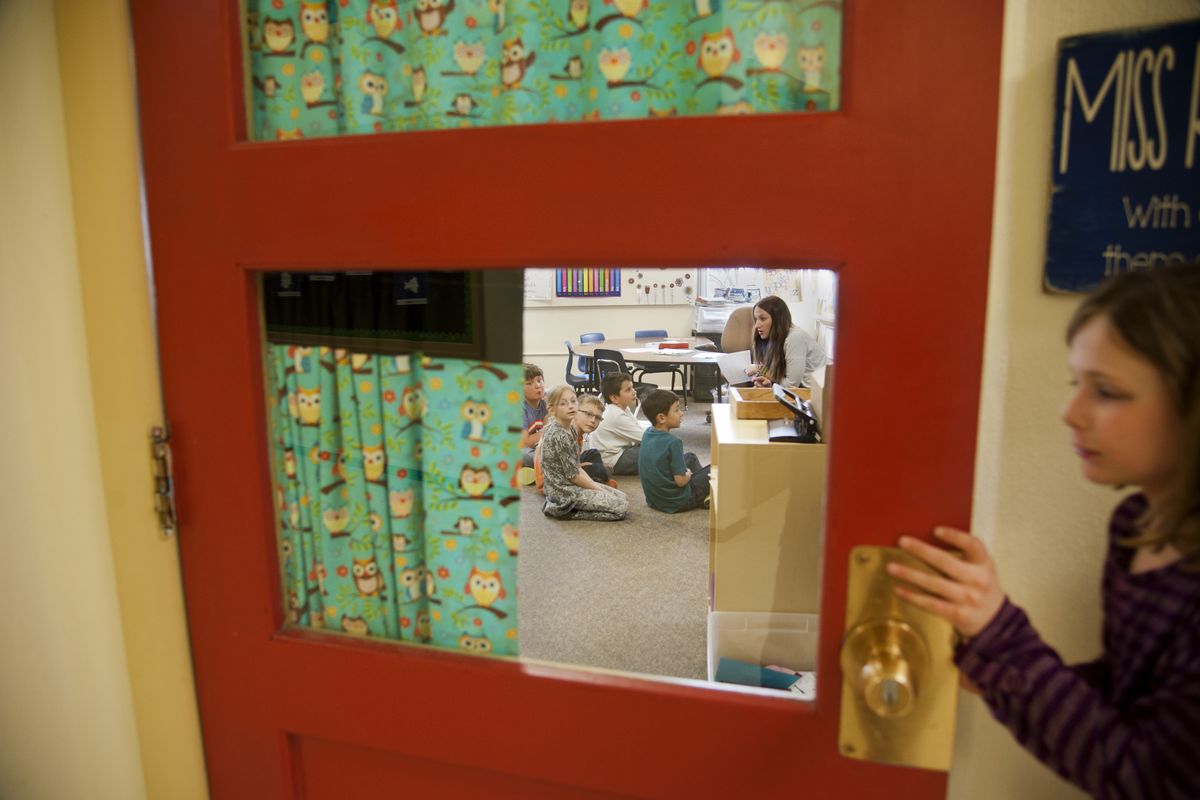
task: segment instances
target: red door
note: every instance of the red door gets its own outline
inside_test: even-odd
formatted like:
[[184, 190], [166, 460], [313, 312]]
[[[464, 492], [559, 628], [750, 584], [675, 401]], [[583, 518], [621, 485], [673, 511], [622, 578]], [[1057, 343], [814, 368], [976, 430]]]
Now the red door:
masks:
[[[945, 3], [932, 0], [845, 3], [844, 108], [838, 113], [535, 126], [256, 144], [246, 142], [236, 0], [171, 3], [135, 0], [132, 10], [165, 395], [175, 443], [181, 554], [210, 785], [216, 797], [344, 796], [378, 787], [434, 788], [438, 797], [481, 791], [517, 798], [619, 793], [653, 796], [765, 795], [783, 790], [812, 797], [941, 797], [945, 774], [850, 761], [838, 755], [839, 649], [849, 548], [857, 544], [891, 545], [900, 532], [926, 532], [934, 522], [966, 524], [969, 515], [990, 231], [1002, 2]], [[583, 265], [792, 265], [840, 264], [837, 410], [830, 464], [817, 703], [809, 704], [340, 639], [282, 629], [266, 451], [255, 269], [418, 269]], [[360, 685], [423, 686], [421, 705], [401, 691], [348, 704], [343, 693], [322, 690], [332, 677]], [[481, 747], [455, 748], [455, 737], [482, 717], [510, 721]], [[263, 185], [277, 198], [328, 197], [317, 225], [289, 203], [259, 204]], [[437, 210], [451, 207], [482, 222], [467, 228], [437, 227]], [[418, 228], [413, 185], [434, 217], [435, 236]], [[795, 153], [767, 173], [758, 164], [762, 153]], [[338, 175], [373, 175], [348, 192]], [[586, 162], [578, 153], [619, 152], [620, 157]], [[911, 411], [896, 420], [896, 401]]]

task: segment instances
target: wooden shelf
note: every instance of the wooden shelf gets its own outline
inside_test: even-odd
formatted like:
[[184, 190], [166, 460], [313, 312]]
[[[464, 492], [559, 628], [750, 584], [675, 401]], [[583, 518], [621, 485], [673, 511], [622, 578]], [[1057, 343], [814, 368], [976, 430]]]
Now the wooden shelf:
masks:
[[712, 407], [712, 502], [710, 510], [710, 611], [767, 611], [813, 613], [818, 612], [827, 452], [826, 444], [771, 443], [767, 438], [767, 421], [734, 419], [729, 405], [717, 404]]

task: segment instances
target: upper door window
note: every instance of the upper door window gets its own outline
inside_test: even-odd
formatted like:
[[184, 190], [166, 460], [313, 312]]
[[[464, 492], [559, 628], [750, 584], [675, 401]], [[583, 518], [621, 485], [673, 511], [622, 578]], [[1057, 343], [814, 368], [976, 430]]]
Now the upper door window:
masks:
[[842, 0], [382, 0], [247, 0], [247, 25], [251, 138], [265, 140], [466, 127], [715, 114], [739, 114], [837, 110], [841, 102]]

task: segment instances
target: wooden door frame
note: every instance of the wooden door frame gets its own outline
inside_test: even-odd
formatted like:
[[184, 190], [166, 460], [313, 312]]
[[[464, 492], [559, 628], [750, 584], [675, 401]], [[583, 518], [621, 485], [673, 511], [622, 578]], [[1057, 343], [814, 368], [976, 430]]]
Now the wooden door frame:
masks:
[[[825, 114], [690, 118], [412, 133], [260, 144], [243, 141], [242, 62], [236, 0], [176, 4], [134, 0], [132, 7], [150, 235], [156, 272], [164, 394], [176, 444], [181, 555], [212, 791], [271, 796], [293, 790], [296, 780], [244, 767], [293, 758], [299, 738], [312, 737], [588, 789], [655, 795], [705, 794], [729, 775], [728, 758], [747, 761], [742, 790], [751, 795], [802, 784], [819, 797], [898, 785], [897, 770], [843, 759], [837, 754], [838, 650], [849, 548], [859, 543], [891, 545], [900, 533], [923, 534], [935, 523], [966, 524], [970, 511], [990, 236], [1002, 21], [1002, 0], [963, 3], [846, 1], [842, 111]], [[274, 569], [273, 522], [266, 458], [245, 485], [220, 484], [239, 446], [266, 453], [259, 329], [253, 272], [262, 269], [490, 268], [556, 265], [643, 266], [839, 265], [838, 403], [829, 468], [817, 703], [809, 705], [699, 687], [366, 642], [351, 645], [314, 633], [285, 631]], [[422, 716], [423, 737], [408, 737], [397, 703], [353, 721], [314, 681], [350, 671], [363, 683], [393, 681], [486, 699], [490, 717], [518, 720], [520, 736], [503, 737], [468, 760], [456, 742], [457, 722], [430, 712]], [[231, 522], [266, 534], [215, 570], [204, 550], [226, 534]], [[934, 797], [944, 791], [944, 774], [909, 771], [902, 786]], [[257, 202], [265, 188], [270, 198], [327, 198], [300, 210], [284, 202]], [[580, 716], [616, 737], [581, 735]], [[219, 679], [220, 672], [248, 675], [244, 683]], [[277, 708], [270, 720], [252, 709]], [[800, 747], [798, 731], [817, 740]], [[874, 456], [851, 464], [850, 453]]]

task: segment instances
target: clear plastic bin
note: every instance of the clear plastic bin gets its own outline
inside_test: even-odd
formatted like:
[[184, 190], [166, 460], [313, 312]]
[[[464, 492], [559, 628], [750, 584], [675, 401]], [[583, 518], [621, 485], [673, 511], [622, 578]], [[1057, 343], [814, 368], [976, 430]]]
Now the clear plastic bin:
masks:
[[818, 616], [814, 614], [773, 612], [709, 612], [708, 617], [708, 680], [713, 681], [719, 658], [730, 658], [762, 666], [777, 665], [799, 671], [815, 671], [818, 636]]

